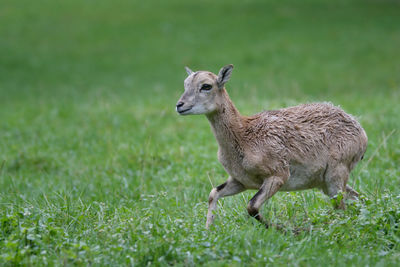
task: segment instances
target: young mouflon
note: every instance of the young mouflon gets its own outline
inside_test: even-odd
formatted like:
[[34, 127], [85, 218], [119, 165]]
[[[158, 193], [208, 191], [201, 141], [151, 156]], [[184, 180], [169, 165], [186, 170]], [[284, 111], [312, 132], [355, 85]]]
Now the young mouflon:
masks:
[[[212, 189], [210, 193], [206, 227], [208, 228], [213, 222], [218, 199], [223, 197], [237, 194], [248, 189], [254, 189], [259, 190], [248, 203], [247, 210], [250, 215], [268, 226], [264, 218], [259, 214], [259, 210], [263, 203], [271, 197], [278, 191], [289, 191], [319, 188], [330, 197], [334, 198], [340, 191], [345, 192], [347, 197], [356, 199], [359, 194], [347, 184], [350, 173], [357, 163], [362, 159], [367, 147], [367, 135], [356, 119], [339, 108], [329, 103], [317, 103], [307, 104], [276, 110], [266, 111], [250, 116], [241, 115], [230, 99], [226, 90], [225, 85], [231, 76], [233, 65], [227, 65], [220, 70], [218, 75], [207, 71], [199, 71], [195, 72], [186, 67], [188, 76], [184, 82], [184, 92], [176, 106], [176, 110], [180, 115], [205, 114], [209, 121], [219, 147], [218, 152], [218, 158], [229, 176], [226, 182]], [[345, 205], [342, 199], [336, 207], [344, 209]]]

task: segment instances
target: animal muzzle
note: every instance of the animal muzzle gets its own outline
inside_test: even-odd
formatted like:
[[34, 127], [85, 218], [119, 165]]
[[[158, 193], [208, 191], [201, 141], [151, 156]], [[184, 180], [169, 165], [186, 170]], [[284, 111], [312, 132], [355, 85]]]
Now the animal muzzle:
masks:
[[179, 114], [184, 115], [184, 114], [192, 109], [192, 106], [186, 105], [185, 106], [185, 102], [181, 101], [178, 101], [177, 105], [176, 103], [176, 110]]

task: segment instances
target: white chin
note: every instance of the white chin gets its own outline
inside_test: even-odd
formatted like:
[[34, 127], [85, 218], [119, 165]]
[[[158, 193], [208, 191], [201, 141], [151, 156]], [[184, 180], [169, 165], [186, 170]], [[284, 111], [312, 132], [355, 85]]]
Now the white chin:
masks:
[[207, 113], [208, 112], [204, 109], [203, 108], [193, 107], [193, 108], [187, 111], [180, 113], [182, 115], [199, 115]]

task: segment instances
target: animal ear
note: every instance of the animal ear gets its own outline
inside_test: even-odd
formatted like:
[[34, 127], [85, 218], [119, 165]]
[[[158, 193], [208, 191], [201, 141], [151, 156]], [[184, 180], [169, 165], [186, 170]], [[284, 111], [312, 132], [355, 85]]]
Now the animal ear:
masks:
[[188, 75], [188, 76], [192, 74], [193, 72], [189, 67], [185, 66], [185, 69]]
[[232, 73], [233, 67], [233, 65], [231, 64], [224, 66], [219, 72], [217, 80], [217, 83], [219, 88], [223, 88], [224, 84], [229, 80]]

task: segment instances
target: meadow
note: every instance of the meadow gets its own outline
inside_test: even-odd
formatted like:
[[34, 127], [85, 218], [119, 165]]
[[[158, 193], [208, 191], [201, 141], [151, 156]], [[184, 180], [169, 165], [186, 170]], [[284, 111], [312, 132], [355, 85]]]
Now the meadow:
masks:
[[[51, 1], [3, 0], [0, 9], [0, 265], [132, 266], [165, 265], [192, 266], [398, 266], [400, 258], [400, 2], [385, 0], [294, 1], [246, 0], [129, 1], [125, 0]], [[249, 115], [260, 111], [316, 101], [330, 101], [357, 117], [368, 134], [369, 142], [365, 157], [351, 174], [349, 183], [361, 194], [360, 201], [349, 203], [346, 211], [333, 210], [331, 201], [318, 190], [285, 193], [280, 191], [263, 207], [262, 212], [272, 222], [285, 225], [287, 230], [265, 229], [247, 215], [246, 204], [256, 191], [249, 191], [220, 201], [215, 224], [208, 232], [205, 228], [208, 195], [212, 187], [226, 181], [227, 175], [217, 160], [217, 145], [205, 116], [178, 116], [174, 107], [183, 90], [184, 67], [215, 72], [230, 62], [236, 66], [226, 88], [241, 114]], [[299, 228], [306, 229], [297, 233], [290, 231]]]

